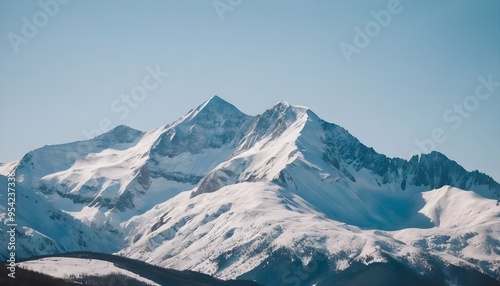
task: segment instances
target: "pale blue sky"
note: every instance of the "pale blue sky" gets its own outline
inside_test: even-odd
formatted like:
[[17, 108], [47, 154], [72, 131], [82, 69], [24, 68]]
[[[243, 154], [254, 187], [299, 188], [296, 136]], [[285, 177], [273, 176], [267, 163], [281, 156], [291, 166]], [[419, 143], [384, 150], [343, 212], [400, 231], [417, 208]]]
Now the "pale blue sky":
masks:
[[[171, 122], [216, 93], [248, 114], [259, 114], [280, 100], [309, 107], [321, 117], [344, 127], [365, 144], [386, 155], [407, 158], [410, 153], [418, 148], [414, 141], [429, 138], [435, 128], [440, 128], [447, 139], [434, 147], [470, 170], [478, 169], [500, 180], [500, 86], [478, 104], [466, 118], [453, 110], [454, 105], [467, 101], [471, 106], [480, 74], [500, 82], [500, 1], [490, 0], [418, 1], [402, 0], [387, 25], [374, 32], [369, 44], [347, 62], [340, 48], [341, 42], [354, 45], [355, 27], [362, 29], [375, 18], [370, 11], [386, 10], [391, 1], [293, 1], [245, 0], [225, 13], [221, 20], [211, 0], [87, 1], [73, 0], [45, 19], [39, 1], [18, 1], [0, 0], [0, 162], [19, 160], [25, 153], [40, 146], [86, 139], [82, 131], [99, 128], [99, 123], [107, 117], [114, 125], [123, 124], [142, 130], [152, 129]], [[113, 112], [110, 106], [122, 107], [121, 94], [129, 94], [148, 73], [146, 67], [157, 67], [171, 75], [153, 89], [129, 114]], [[42, 27], [24, 43], [18, 43], [16, 52], [11, 43], [12, 33], [23, 37], [23, 16], [33, 23], [33, 15]], [[446, 122], [442, 117], [449, 108], [450, 121]]]

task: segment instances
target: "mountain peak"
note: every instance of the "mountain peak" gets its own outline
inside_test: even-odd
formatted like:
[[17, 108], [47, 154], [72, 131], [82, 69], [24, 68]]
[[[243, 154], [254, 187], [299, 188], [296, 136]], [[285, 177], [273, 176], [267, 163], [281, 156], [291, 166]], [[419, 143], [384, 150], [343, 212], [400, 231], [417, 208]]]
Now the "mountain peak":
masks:
[[225, 103], [229, 103], [217, 95], [215, 95], [213, 96], [208, 100], [206, 101], [217, 101]]
[[190, 111], [166, 129], [166, 133], [163, 134], [153, 149], [152, 152], [161, 156], [167, 156], [171, 158], [184, 152], [188, 152], [192, 154], [201, 154], [206, 148], [216, 149], [228, 144], [237, 142], [240, 137], [244, 135], [242, 131], [245, 124], [250, 122], [253, 117], [245, 114], [238, 109], [233, 105], [216, 95], [215, 95], [194, 109]]
[[273, 106], [273, 109], [285, 109], [292, 108], [296, 110], [308, 111], [310, 108], [305, 106], [297, 105], [293, 105], [286, 101], [282, 100], [278, 102]]
[[112, 129], [107, 132], [100, 135], [91, 140], [98, 142], [106, 142], [110, 143], [112, 142], [121, 143], [130, 143], [136, 140], [145, 133], [144, 132], [130, 127], [125, 125], [118, 125]]
[[236, 107], [227, 101], [217, 95], [214, 95], [199, 106], [202, 109], [211, 108], [215, 108], [232, 107], [233, 109], [237, 109]]
[[291, 106], [291, 104], [286, 101], [282, 100], [278, 102], [273, 106], [276, 107], [282, 107], [286, 108]]
[[297, 111], [306, 111], [310, 110], [310, 108], [303, 106], [297, 105], [293, 105], [286, 101], [282, 100], [278, 102], [273, 106], [272, 110], [282, 110], [293, 109]]
[[209, 99], [204, 102], [196, 108], [188, 112], [180, 121], [189, 122], [197, 118], [218, 117], [233, 117], [231, 116], [239, 117], [243, 117], [246, 115], [243, 113], [233, 105], [220, 97], [215, 95]]

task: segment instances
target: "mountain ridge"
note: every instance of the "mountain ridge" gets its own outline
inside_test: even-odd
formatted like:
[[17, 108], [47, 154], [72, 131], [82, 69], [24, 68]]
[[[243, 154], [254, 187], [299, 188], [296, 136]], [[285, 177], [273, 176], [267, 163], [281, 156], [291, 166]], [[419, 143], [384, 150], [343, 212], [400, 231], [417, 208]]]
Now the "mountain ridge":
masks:
[[[43, 147], [30, 152], [16, 164], [0, 166], [3, 176], [15, 168], [21, 191], [32, 197], [40, 196], [48, 209], [59, 210], [68, 219], [74, 220], [90, 239], [97, 231], [102, 237], [102, 252], [110, 251], [165, 267], [194, 270], [224, 278], [236, 278], [256, 268], [280, 248], [295, 254], [295, 260], [307, 261], [309, 254], [301, 249], [309, 249], [326, 255], [332, 276], [357, 263], [387, 263], [387, 256], [418, 273], [426, 273], [452, 265], [475, 269], [500, 280], [499, 263], [494, 258], [498, 254], [500, 231], [499, 226], [488, 222], [500, 216], [497, 202], [500, 195], [500, 185], [487, 175], [477, 171], [469, 172], [454, 161], [435, 151], [408, 159], [390, 158], [366, 146], [342, 127], [325, 121], [308, 108], [281, 101], [261, 114], [248, 116], [218, 96], [214, 96], [171, 124], [145, 132], [121, 125], [91, 140]], [[37, 233], [48, 238], [35, 245], [26, 256], [73, 250], [87, 250], [83, 243], [64, 246], [57, 241], [71, 241], [78, 234], [71, 232], [60, 234], [34, 225], [31, 218], [22, 222], [25, 226], [21, 243], [29, 249], [30, 236]], [[458, 225], [435, 223], [447, 220], [455, 209], [474, 214], [472, 222], [467, 216], [459, 216]], [[38, 225], [52, 224], [53, 219], [40, 217]], [[271, 269], [264, 267], [258, 277], [271, 276]], [[475, 204], [461, 204], [465, 197]], [[453, 279], [442, 273], [440, 279]], [[474, 196], [467, 195], [466, 191], [474, 191]]]

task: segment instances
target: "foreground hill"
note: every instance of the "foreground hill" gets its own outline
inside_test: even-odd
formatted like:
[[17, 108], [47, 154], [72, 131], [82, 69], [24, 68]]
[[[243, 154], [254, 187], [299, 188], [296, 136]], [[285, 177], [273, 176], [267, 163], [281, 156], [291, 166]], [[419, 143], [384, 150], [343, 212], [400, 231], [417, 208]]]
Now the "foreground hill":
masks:
[[[66, 283], [74, 283], [88, 285], [162, 285], [183, 286], [185, 285], [202, 286], [229, 286], [233, 285], [238, 286], [258, 286], [256, 282], [238, 280], [225, 281], [211, 277], [207, 275], [190, 271], [178, 271], [159, 267], [135, 260], [108, 254], [85, 252], [74, 252], [52, 256], [40, 257], [35, 259], [31, 259], [21, 262], [18, 266], [21, 270], [18, 277], [26, 275], [25, 271], [43, 273], [52, 277], [63, 279]], [[13, 278], [6, 278], [4, 282], [7, 282]], [[36, 274], [31, 273], [28, 275], [36, 276]], [[54, 281], [62, 281], [54, 279]]]

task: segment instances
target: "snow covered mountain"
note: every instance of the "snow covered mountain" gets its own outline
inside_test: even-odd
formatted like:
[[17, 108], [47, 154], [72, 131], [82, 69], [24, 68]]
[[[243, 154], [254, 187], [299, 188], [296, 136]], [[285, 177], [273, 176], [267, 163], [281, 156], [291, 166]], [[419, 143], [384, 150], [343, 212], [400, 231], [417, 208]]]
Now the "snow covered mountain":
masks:
[[[387, 157], [364, 145], [340, 126], [324, 121], [307, 108], [280, 102], [260, 115], [249, 117], [221, 98], [216, 95], [172, 124], [145, 133], [122, 125], [91, 140], [44, 147], [30, 152], [18, 162], [0, 165], [0, 174], [5, 175], [15, 168], [20, 187], [18, 195], [27, 197], [25, 203], [19, 203], [19, 213], [26, 214], [19, 229], [21, 243], [26, 250], [18, 255], [28, 256], [78, 250], [89, 250], [119, 254], [169, 268], [195, 270], [225, 279], [242, 278], [255, 280], [266, 285], [331, 285], [331, 277], [381, 264], [406, 268], [414, 279], [427, 279], [450, 283], [467, 281], [471, 276], [500, 281], [500, 205], [500, 185], [490, 177], [477, 171], [469, 172], [439, 152], [415, 156], [410, 160]], [[6, 221], [5, 210], [0, 210], [0, 217]], [[7, 257], [6, 250], [1, 249], [0, 256]], [[6, 240], [4, 224], [1, 239]], [[58, 217], [43, 214], [58, 213]]]

